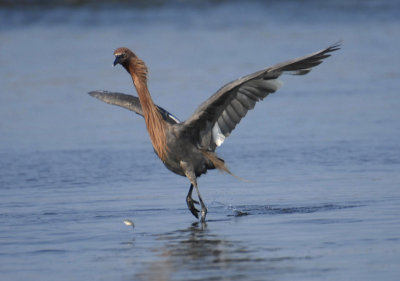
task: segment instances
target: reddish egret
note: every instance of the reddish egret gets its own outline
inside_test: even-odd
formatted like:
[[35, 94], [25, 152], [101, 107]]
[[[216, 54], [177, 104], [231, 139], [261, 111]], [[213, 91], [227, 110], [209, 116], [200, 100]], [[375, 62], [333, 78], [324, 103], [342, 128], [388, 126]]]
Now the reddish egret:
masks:
[[[166, 110], [154, 104], [147, 86], [147, 68], [144, 62], [140, 59], [130, 50], [124, 47], [116, 49], [114, 53], [115, 58], [114, 65], [121, 64], [131, 76], [139, 97], [124, 94], [104, 91], [93, 91], [89, 94], [107, 103], [117, 105], [135, 112], [144, 117], [148, 133], [155, 152], [167, 168], [176, 174], [187, 177], [191, 184], [186, 199], [187, 207], [195, 217], [199, 219], [199, 211], [194, 204], [201, 204], [201, 221], [205, 221], [207, 210], [197, 185], [197, 177], [207, 172], [207, 170], [216, 168], [231, 174], [223, 160], [216, 155], [215, 151], [224, 141], [248, 111], [255, 107], [256, 102], [264, 99], [268, 94], [273, 93], [283, 84], [277, 78], [285, 73], [300, 75], [307, 74], [314, 67], [318, 65], [333, 52], [340, 48], [340, 44], [338, 43], [327, 48], [309, 55], [272, 66], [240, 78], [225, 85], [201, 105], [197, 109], [191, 117], [182, 123]], [[193, 187], [196, 190], [199, 202], [192, 198]]]

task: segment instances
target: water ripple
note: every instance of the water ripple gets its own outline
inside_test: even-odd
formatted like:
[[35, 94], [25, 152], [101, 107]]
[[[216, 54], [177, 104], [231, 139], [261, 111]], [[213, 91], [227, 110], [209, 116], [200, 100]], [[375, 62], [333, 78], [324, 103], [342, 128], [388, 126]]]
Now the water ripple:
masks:
[[237, 217], [251, 215], [270, 215], [293, 214], [305, 214], [310, 213], [323, 212], [343, 209], [354, 208], [362, 206], [361, 204], [349, 204], [327, 203], [315, 205], [297, 206], [285, 206], [263, 205], [247, 205], [231, 206], [230, 208], [234, 213], [227, 216], [232, 216]]

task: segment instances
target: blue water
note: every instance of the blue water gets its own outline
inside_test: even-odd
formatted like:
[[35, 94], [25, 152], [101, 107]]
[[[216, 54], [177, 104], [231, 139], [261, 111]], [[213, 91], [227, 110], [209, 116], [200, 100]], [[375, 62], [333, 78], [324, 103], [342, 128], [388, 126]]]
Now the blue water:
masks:
[[[146, 5], [96, 4], [90, 3], [80, 6], [0, 7], [0, 280], [398, 280], [400, 273], [400, 100], [399, 92], [400, 4], [396, 1], [370, 1], [353, 1], [205, 2], [178, 2]], [[232, 172], [248, 181], [241, 181], [213, 170], [199, 179], [200, 190], [209, 209], [207, 224], [199, 224], [186, 208], [185, 198], [189, 185], [188, 180], [167, 171], [152, 151], [143, 120], [131, 112], [99, 102], [88, 95], [87, 91], [100, 89], [134, 93], [130, 78], [121, 67], [112, 68], [113, 50], [121, 45], [131, 48], [146, 62], [150, 70], [149, 87], [155, 101], [183, 120], [222, 85], [238, 77], [279, 62], [319, 50], [339, 40], [343, 40], [343, 47], [305, 77], [283, 76], [284, 86], [276, 93], [268, 97], [246, 116], [218, 151]], [[125, 219], [133, 220], [135, 228], [122, 224]]]

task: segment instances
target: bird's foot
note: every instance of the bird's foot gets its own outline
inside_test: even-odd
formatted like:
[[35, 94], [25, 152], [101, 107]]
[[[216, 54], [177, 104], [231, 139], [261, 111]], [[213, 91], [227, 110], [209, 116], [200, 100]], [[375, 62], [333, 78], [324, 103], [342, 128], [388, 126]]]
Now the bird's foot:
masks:
[[[196, 210], [195, 204], [199, 204], [199, 202], [195, 200], [190, 196], [189, 195], [186, 197], [186, 201], [188, 208], [193, 215], [198, 219], [199, 217], [199, 215], [198, 215], [200, 211], [197, 208]], [[202, 217], [203, 215], [203, 209], [202, 211]]]
[[206, 205], [202, 206], [201, 213], [201, 222], [204, 223], [206, 218], [207, 212], [208, 211], [206, 207], [204, 206]]

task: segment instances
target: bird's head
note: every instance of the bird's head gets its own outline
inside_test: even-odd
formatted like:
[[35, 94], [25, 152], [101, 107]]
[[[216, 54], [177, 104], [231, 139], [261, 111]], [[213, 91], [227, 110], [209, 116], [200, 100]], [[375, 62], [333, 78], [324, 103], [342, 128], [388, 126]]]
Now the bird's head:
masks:
[[125, 47], [123, 47], [116, 49], [114, 52], [115, 59], [113, 65], [113, 66], [117, 66], [115, 65], [120, 64], [126, 68], [129, 63], [130, 59], [135, 56], [132, 51]]
[[147, 81], [147, 73], [148, 71], [146, 66], [144, 62], [137, 57], [132, 51], [127, 48], [123, 47], [116, 49], [114, 52], [115, 59], [113, 65], [121, 64], [125, 69], [125, 70], [133, 76], [140, 78], [140, 81], [145, 82]]

